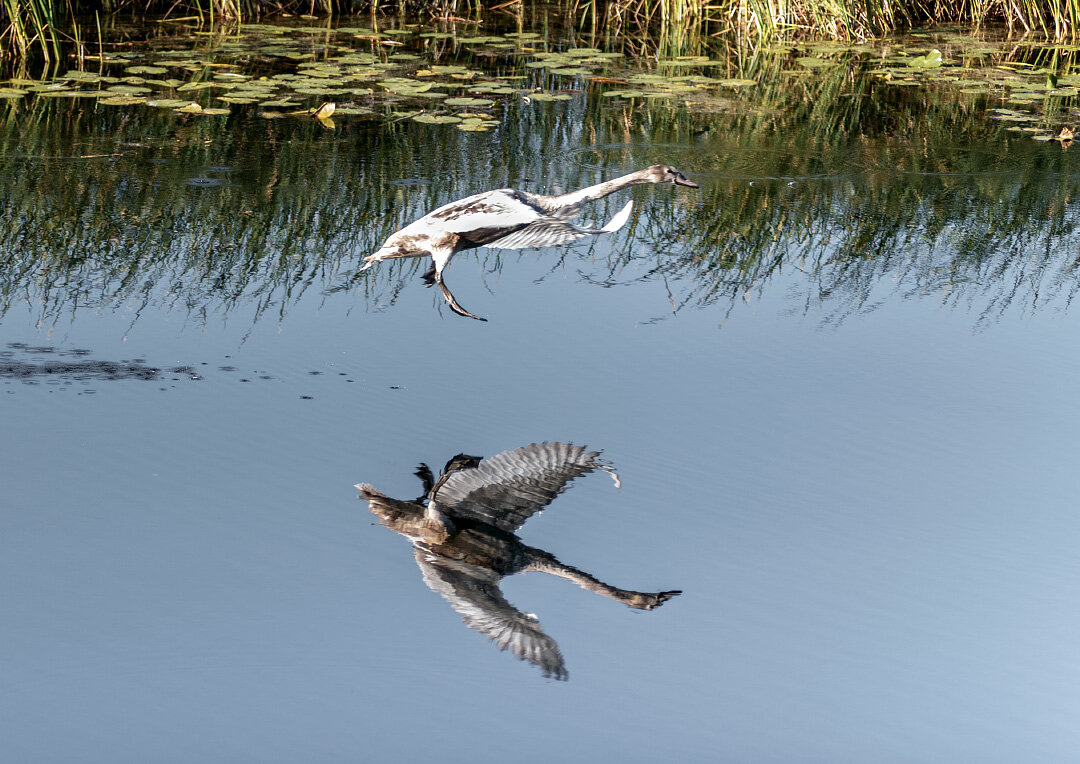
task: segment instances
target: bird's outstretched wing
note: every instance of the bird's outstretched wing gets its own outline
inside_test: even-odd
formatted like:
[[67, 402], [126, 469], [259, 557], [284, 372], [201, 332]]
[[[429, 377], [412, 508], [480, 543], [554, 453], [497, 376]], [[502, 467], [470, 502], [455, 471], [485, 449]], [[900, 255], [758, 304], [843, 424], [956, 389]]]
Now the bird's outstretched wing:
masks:
[[515, 609], [504, 597], [499, 587], [500, 576], [489, 569], [453, 560], [417, 548], [414, 554], [426, 585], [447, 600], [462, 617], [467, 626], [486, 635], [503, 651], [510, 650], [514, 655], [539, 667], [545, 676], [559, 680], [565, 680], [569, 677], [557, 643], [541, 629], [538, 620]]
[[515, 532], [531, 516], [544, 508], [577, 477], [599, 468], [609, 468], [598, 458], [600, 453], [570, 444], [545, 442], [503, 452], [482, 461], [476, 468], [457, 471], [448, 477], [434, 498], [453, 516], [475, 519], [510, 532]]
[[562, 245], [588, 236], [617, 231], [627, 222], [632, 208], [632, 201], [626, 204], [605, 227], [596, 229], [586, 228], [566, 221], [553, 218], [542, 218], [500, 237], [485, 242], [485, 246], [506, 249], [515, 249], [536, 248]]
[[496, 239], [486, 242], [485, 246], [504, 249], [519, 249], [538, 248], [563, 245], [589, 236], [592, 232], [582, 230], [573, 224], [562, 221], [545, 219], [527, 225], [518, 230], [511, 232]]
[[533, 207], [516, 198], [510, 190], [493, 190], [448, 203], [427, 214], [421, 220], [436, 224], [441, 229], [452, 233], [467, 234], [476, 231], [495, 229], [515, 229], [533, 222], [540, 218], [540, 213]]

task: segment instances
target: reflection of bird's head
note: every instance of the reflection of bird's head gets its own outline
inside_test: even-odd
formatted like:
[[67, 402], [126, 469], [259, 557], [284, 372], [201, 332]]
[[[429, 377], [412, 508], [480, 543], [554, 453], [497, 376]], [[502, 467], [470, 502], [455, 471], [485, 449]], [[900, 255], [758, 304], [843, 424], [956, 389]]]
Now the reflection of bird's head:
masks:
[[424, 510], [423, 506], [417, 503], [397, 500], [386, 496], [368, 484], [359, 484], [355, 486], [360, 494], [361, 498], [369, 502], [369, 509], [380, 521], [385, 526], [395, 529], [403, 523], [409, 520], [422, 518]]
[[698, 184], [691, 181], [685, 177], [685, 175], [675, 168], [667, 165], [654, 165], [642, 171], [646, 178], [646, 182], [659, 184], [668, 183], [694, 188], [699, 188]]

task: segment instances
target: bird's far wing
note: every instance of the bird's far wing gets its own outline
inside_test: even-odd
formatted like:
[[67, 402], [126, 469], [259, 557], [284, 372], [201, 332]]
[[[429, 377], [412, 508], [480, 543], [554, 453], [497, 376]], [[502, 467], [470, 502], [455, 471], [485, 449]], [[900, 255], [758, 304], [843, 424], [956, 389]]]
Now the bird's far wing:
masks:
[[480, 230], [507, 229], [515, 229], [536, 221], [540, 216], [537, 210], [517, 198], [506, 190], [493, 190], [444, 205], [425, 216], [424, 220], [429, 220], [448, 232], [462, 234]]
[[546, 677], [564, 681], [568, 678], [563, 659], [556, 642], [542, 631], [537, 620], [517, 610], [505, 599], [499, 587], [499, 575], [488, 569], [454, 560], [416, 548], [415, 557], [426, 585], [449, 602], [468, 627], [487, 635], [502, 651], [509, 650], [517, 657], [538, 666]]
[[531, 516], [544, 508], [577, 477], [599, 468], [607, 468], [599, 458], [599, 452], [587, 451], [584, 447], [563, 443], [539, 443], [504, 452], [480, 462], [479, 467], [453, 472], [434, 497], [451, 515], [475, 519], [513, 533]]
[[576, 226], [567, 222], [553, 219], [544, 219], [529, 224], [504, 236], [487, 242], [484, 246], [506, 249], [517, 249], [538, 248], [561, 245], [575, 241], [590, 235]]
[[537, 248], [562, 245], [592, 235], [617, 231], [627, 222], [633, 205], [631, 200], [604, 227], [597, 229], [586, 228], [566, 221], [553, 218], [542, 218], [504, 236], [486, 242], [486, 246], [507, 249]]

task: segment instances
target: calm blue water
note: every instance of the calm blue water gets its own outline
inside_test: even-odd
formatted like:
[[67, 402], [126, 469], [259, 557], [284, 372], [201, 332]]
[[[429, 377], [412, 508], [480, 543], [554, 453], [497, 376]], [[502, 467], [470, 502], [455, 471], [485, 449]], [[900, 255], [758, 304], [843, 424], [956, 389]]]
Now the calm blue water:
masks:
[[[667, 254], [625, 231], [588, 247], [510, 254], [500, 272], [483, 274], [484, 256], [459, 255], [447, 276], [462, 304], [491, 319], [485, 324], [453, 316], [415, 275], [405, 275], [395, 303], [374, 310], [358, 290], [322, 293], [340, 279], [327, 276], [282, 309], [257, 315], [255, 299], [166, 307], [164, 279], [147, 309], [127, 301], [49, 313], [28, 291], [0, 320], [4, 357], [40, 368], [50, 358], [132, 362], [167, 370], [151, 381], [63, 373], [0, 377], [0, 598], [1, 758], [21, 762], [451, 761], [1058, 762], [1077, 759], [1080, 668], [1077, 656], [1080, 514], [1077, 312], [1063, 299], [1017, 307], [987, 321], [983, 302], [897, 288], [899, 265], [870, 281], [876, 297], [837, 322], [836, 303], [818, 299], [803, 268], [788, 266], [737, 299], [671, 312], [685, 278], [634, 278]], [[569, 682], [544, 681], [535, 668], [495, 649], [422, 582], [407, 541], [378, 526], [351, 486], [363, 480], [400, 499], [420, 493], [412, 469], [463, 452], [485, 456], [546, 439], [598, 447], [620, 472], [619, 490], [602, 473], [585, 476], [522, 529], [523, 540], [620, 587], [685, 592], [655, 612], [639, 613], [549, 576], [521, 575], [504, 582], [507, 599], [538, 618], [566, 657]], [[640, 218], [714, 195], [734, 180], [694, 166], [701, 192], [663, 188], [635, 192]], [[447, 188], [401, 187], [447, 201], [476, 189], [451, 181]], [[617, 287], [596, 285], [629, 246], [642, 257], [621, 267]], [[576, 184], [546, 162], [541, 188]], [[340, 267], [354, 267], [366, 250], [356, 246]], [[982, 284], [992, 296], [1011, 289], [988, 278]], [[477, 139], [498, 148], [497, 132]]]

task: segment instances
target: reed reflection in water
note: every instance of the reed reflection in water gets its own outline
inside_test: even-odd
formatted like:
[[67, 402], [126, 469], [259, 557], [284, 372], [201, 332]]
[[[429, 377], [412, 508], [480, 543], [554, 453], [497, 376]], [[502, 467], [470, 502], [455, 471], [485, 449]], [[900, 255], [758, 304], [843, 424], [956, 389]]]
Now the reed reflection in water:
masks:
[[[283, 318], [310, 288], [376, 311], [392, 307], [423, 271], [415, 261], [398, 261], [375, 272], [359, 273], [361, 262], [395, 231], [451, 200], [492, 188], [530, 185], [557, 193], [653, 163], [670, 162], [702, 183], [700, 193], [672, 195], [632, 215], [625, 227], [600, 246], [544, 251], [554, 269], [570, 267], [585, 281], [605, 287], [661, 282], [671, 309], [731, 307], [772, 287], [782, 272], [800, 274], [791, 301], [834, 322], [892, 299], [932, 297], [944, 305], [968, 307], [982, 324], [994, 321], [1011, 308], [1030, 312], [1068, 306], [1076, 294], [1078, 219], [1070, 200], [1080, 191], [1080, 154], [1009, 133], [979, 110], [958, 109], [954, 93], [890, 90], [863, 72], [845, 70], [792, 83], [779, 59], [764, 57], [755, 73], [761, 88], [742, 97], [769, 108], [700, 114], [680, 109], [641, 110], [586, 96], [555, 107], [507, 105], [496, 138], [406, 122], [381, 125], [355, 123], [334, 133], [307, 122], [271, 122], [238, 114], [229, 129], [158, 110], [120, 111], [43, 99], [0, 117], [0, 317], [16, 304], [30, 303], [44, 326], [83, 308], [132, 311], [133, 322], [148, 309], [184, 310], [196, 323], [252, 303], [260, 316]], [[597, 202], [582, 224], [603, 225], [622, 205], [610, 199]], [[482, 272], [498, 275], [511, 258], [497, 250], [481, 250]], [[642, 320], [667, 310], [662, 302], [642, 309]], [[228, 169], [228, 182], [192, 184], [192, 179], [221, 176]], [[655, 192], [637, 189], [637, 202]]]
[[411, 502], [391, 499], [365, 483], [356, 486], [382, 524], [411, 540], [425, 584], [446, 599], [469, 627], [488, 636], [499, 647], [539, 667], [544, 676], [565, 681], [569, 675], [557, 643], [543, 631], [536, 616], [520, 612], [504, 598], [499, 585], [503, 577], [522, 572], [544, 572], [567, 579], [588, 590], [640, 610], [653, 610], [682, 591], [676, 590], [648, 593], [613, 587], [578, 569], [562, 563], [549, 552], [524, 544], [515, 532], [533, 515], [543, 510], [577, 477], [599, 469], [610, 472], [618, 487], [618, 478], [612, 467], [599, 459], [599, 452], [570, 444], [545, 442], [503, 452], [489, 459], [459, 454], [448, 461], [437, 481], [428, 466], [422, 463], [416, 473], [423, 483], [424, 494]]

